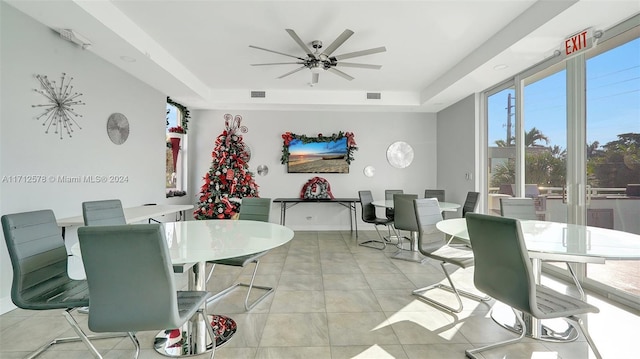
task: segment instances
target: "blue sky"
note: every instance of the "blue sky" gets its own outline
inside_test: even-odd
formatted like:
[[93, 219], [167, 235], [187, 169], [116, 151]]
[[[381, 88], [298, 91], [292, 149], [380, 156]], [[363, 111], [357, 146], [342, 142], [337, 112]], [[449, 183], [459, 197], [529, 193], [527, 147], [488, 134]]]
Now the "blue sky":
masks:
[[300, 140], [295, 139], [291, 141], [289, 148], [290, 154], [299, 155], [311, 153], [321, 154], [326, 153], [346, 153], [347, 149], [347, 138], [343, 137], [336, 141], [326, 142], [322, 141], [303, 144]]
[[[631, 132], [640, 133], [640, 38], [587, 60], [587, 142], [591, 143], [597, 140], [601, 146], [616, 139], [618, 134]], [[535, 127], [548, 137], [550, 146], [556, 145], [566, 149], [566, 117], [565, 70], [524, 87], [524, 107], [525, 131]], [[504, 91], [489, 98], [489, 143], [493, 144], [498, 139], [506, 140], [507, 106], [507, 95], [510, 91]]]

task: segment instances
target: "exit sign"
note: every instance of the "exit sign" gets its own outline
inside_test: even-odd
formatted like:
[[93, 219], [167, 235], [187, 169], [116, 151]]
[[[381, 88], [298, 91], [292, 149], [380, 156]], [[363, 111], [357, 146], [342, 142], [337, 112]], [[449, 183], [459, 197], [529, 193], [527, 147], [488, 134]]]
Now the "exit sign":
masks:
[[570, 57], [582, 53], [594, 46], [593, 45], [592, 28], [587, 29], [572, 35], [566, 38], [564, 42], [564, 57]]

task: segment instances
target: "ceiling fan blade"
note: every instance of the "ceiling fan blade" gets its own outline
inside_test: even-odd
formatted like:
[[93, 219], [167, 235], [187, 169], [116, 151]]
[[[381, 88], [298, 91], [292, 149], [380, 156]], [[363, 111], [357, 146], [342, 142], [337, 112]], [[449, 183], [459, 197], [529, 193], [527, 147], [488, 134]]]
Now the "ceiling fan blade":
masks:
[[302, 67], [296, 69], [284, 74], [284, 75], [279, 76], [278, 79], [284, 78], [285, 77], [302, 70], [306, 68], [306, 66], [302, 66]]
[[382, 65], [363, 64], [353, 63], [339, 62], [335, 64], [337, 65], [335, 66], [342, 67], [362, 68], [371, 69], [381, 69]]
[[327, 56], [328, 57], [340, 46], [351, 36], [355, 33], [352, 30], [346, 29], [343, 33], [336, 38], [331, 44], [322, 51], [322, 54]]
[[368, 55], [383, 52], [387, 51], [386, 50], [386, 49], [383, 45], [383, 47], [374, 48], [366, 50], [358, 51], [350, 53], [339, 55], [332, 57], [332, 59], [334, 58], [339, 61], [340, 60], [356, 57]]
[[300, 57], [284, 53], [273, 50], [271, 50], [264, 48], [252, 45], [249, 45], [249, 47], [262, 50], [290, 57], [305, 61], [304, 60], [304, 59]]
[[313, 85], [318, 83], [319, 77], [319, 73], [313, 73], [312, 71], [312, 77], [311, 84]]
[[281, 62], [279, 63], [267, 63], [253, 64], [249, 64], [252, 66], [259, 66], [276, 65], [281, 65], [298, 64], [304, 64], [304, 62]]
[[355, 78], [343, 72], [332, 67], [333, 68], [328, 68], [327, 71], [329, 71], [350, 81], [354, 79]]
[[286, 29], [286, 30], [293, 39], [305, 52], [307, 54], [310, 56], [314, 57], [313, 52], [301, 39], [295, 32], [294, 30], [290, 29]]

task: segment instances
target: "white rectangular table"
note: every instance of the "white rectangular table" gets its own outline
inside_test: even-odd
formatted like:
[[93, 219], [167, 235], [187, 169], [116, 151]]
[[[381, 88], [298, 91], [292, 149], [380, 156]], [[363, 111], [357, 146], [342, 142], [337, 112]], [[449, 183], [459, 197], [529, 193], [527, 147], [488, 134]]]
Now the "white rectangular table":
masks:
[[[131, 207], [123, 209], [126, 221], [127, 224], [139, 222], [148, 220], [165, 215], [175, 213], [179, 213], [179, 217], [175, 220], [182, 220], [186, 219], [184, 211], [195, 208], [193, 205], [142, 205], [144, 206]], [[58, 219], [57, 220], [58, 226], [62, 228], [62, 236], [65, 237], [66, 228], [74, 226], [83, 226], [84, 222], [83, 215]]]

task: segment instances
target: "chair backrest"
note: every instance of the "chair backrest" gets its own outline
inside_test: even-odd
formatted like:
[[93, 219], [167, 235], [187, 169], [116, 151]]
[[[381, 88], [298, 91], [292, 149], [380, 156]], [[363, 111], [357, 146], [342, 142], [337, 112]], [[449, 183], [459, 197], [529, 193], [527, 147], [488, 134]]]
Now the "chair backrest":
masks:
[[440, 202], [445, 202], [445, 190], [435, 189], [426, 189], [424, 194], [424, 198], [435, 198]]
[[371, 221], [376, 219], [376, 214], [375, 207], [372, 203], [373, 201], [373, 197], [371, 191], [367, 190], [358, 191], [361, 207], [361, 214], [362, 220], [366, 222]]
[[417, 224], [413, 202], [413, 200], [418, 198], [418, 196], [414, 194], [396, 194], [393, 196], [394, 200], [394, 226], [396, 229], [410, 231], [419, 231], [418, 224]]
[[[403, 190], [385, 190], [385, 200], [393, 200], [393, 196], [396, 194], [404, 194]], [[385, 208], [385, 215], [389, 218], [393, 219], [395, 213], [393, 208], [387, 208], [389, 207]]]
[[501, 215], [504, 217], [514, 218], [524, 220], [537, 220], [536, 210], [534, 202], [532, 198], [500, 198], [500, 203]]
[[90, 294], [89, 328], [95, 332], [141, 331], [180, 327], [181, 321], [178, 310], [176, 286], [173, 281], [173, 269], [163, 229], [159, 223], [149, 224], [107, 226], [87, 226], [78, 228], [78, 237]]
[[11, 297], [14, 304], [20, 308], [37, 310], [59, 308], [70, 308], [88, 305], [88, 297], [80, 290], [70, 297], [57, 299], [51, 302], [47, 302], [48, 297], [54, 297], [70, 288], [72, 280], [67, 275], [67, 262], [68, 256], [61, 233], [52, 210], [40, 210], [29, 212], [3, 215], [1, 219], [4, 235], [13, 271], [13, 278], [11, 292]]
[[117, 199], [105, 200], [83, 202], [82, 205], [84, 224], [87, 226], [94, 226], [117, 225], [126, 224], [126, 220], [121, 202], [121, 201]]
[[462, 217], [466, 217], [467, 212], [474, 212], [477, 205], [479, 196], [479, 192], [468, 192], [465, 202], [462, 209]]
[[514, 308], [532, 315], [532, 308], [536, 308], [535, 282], [528, 253], [525, 245], [519, 220], [510, 218], [486, 215], [475, 213], [468, 213], [466, 217], [467, 228], [474, 256], [474, 283], [476, 288], [489, 296]]
[[436, 228], [436, 224], [443, 219], [437, 198], [424, 198], [422, 199], [414, 199], [413, 201], [416, 220], [419, 229], [418, 234], [418, 248], [422, 253], [429, 252], [441, 247], [445, 244], [445, 238], [443, 233]]
[[256, 221], [269, 222], [270, 211], [271, 207], [271, 198], [245, 197], [242, 201], [240, 208], [239, 217], [240, 220], [249, 220]]

